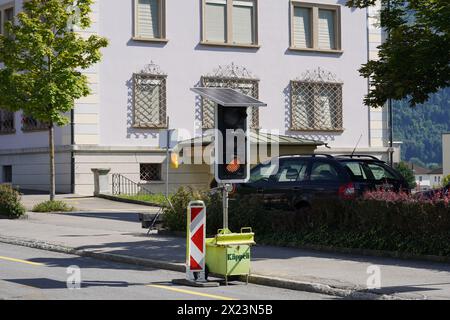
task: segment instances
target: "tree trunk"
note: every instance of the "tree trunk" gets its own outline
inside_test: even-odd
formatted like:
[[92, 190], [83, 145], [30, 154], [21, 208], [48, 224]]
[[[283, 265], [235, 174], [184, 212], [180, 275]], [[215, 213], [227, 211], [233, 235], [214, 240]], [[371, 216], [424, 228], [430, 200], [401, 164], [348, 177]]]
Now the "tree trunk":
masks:
[[50, 201], [53, 201], [55, 198], [55, 158], [54, 137], [54, 127], [53, 123], [50, 123], [49, 128], [49, 147], [50, 167], [50, 189], [49, 187], [50, 195]]

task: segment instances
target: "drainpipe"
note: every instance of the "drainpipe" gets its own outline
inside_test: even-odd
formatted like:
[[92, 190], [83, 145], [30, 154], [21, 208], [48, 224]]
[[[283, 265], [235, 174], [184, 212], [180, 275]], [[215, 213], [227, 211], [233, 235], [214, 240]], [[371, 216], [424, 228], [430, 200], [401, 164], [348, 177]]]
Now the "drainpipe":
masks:
[[74, 150], [75, 143], [74, 138], [74, 111], [72, 108], [70, 117], [71, 119], [70, 128], [71, 134], [70, 132], [71, 140], [71, 170], [70, 168], [71, 176], [71, 187], [70, 187], [72, 195], [74, 192], [75, 194], [75, 169]]
[[[393, 142], [393, 112], [392, 99], [388, 99], [388, 103], [389, 123], [389, 159], [391, 167], [392, 167], [394, 163], [393, 155], [394, 157]], [[390, 0], [388, 0], [387, 4], [387, 8], [388, 12], [390, 12], [391, 4]], [[390, 30], [388, 27], [387, 32], [388, 41], [390, 38]]]

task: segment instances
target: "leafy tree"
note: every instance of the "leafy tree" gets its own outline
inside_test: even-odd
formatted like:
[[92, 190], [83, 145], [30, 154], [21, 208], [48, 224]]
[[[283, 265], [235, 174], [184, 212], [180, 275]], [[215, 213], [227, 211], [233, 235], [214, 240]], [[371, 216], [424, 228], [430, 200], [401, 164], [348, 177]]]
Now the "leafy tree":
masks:
[[450, 175], [448, 175], [445, 177], [444, 178], [442, 182], [442, 184], [444, 187], [450, 184]]
[[[450, 85], [450, 6], [448, 0], [381, 0], [382, 5], [380, 26], [389, 32], [390, 37], [380, 46], [379, 61], [370, 61], [361, 68], [360, 72], [364, 77], [369, 78], [373, 86], [365, 100], [366, 105], [376, 107], [383, 106], [390, 99], [397, 100], [408, 99], [409, 105], [414, 106], [428, 100], [430, 94]], [[347, 0], [347, 6], [352, 7], [364, 8], [375, 4], [377, 0]]]
[[416, 186], [415, 177], [412, 169], [410, 168], [409, 168], [408, 164], [404, 162], [401, 162], [397, 164], [396, 168], [399, 173], [404, 177], [410, 189], [414, 189]]
[[100, 49], [107, 46], [107, 39], [92, 34], [88, 39], [83, 39], [75, 29], [86, 29], [92, 24], [89, 15], [91, 11], [92, 0], [78, 0], [75, 7], [74, 0], [32, 0], [24, 3], [24, 10], [18, 14], [15, 23], [9, 22], [5, 24], [6, 36], [0, 36], [0, 63], [4, 64], [0, 71], [0, 105], [12, 111], [23, 110], [24, 114], [48, 124], [49, 136], [50, 176], [50, 200], [54, 199], [55, 189], [54, 130], [54, 126], [62, 126], [67, 124], [69, 120], [66, 115], [74, 106], [74, 101], [90, 93], [87, 78], [81, 71], [98, 62], [101, 58]]

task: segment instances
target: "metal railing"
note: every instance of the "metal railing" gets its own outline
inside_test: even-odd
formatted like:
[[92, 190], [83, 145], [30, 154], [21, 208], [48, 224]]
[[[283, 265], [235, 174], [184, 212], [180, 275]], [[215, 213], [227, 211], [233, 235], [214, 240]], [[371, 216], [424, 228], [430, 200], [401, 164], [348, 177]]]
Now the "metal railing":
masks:
[[115, 173], [112, 176], [112, 195], [127, 195], [131, 196], [136, 195], [149, 195], [154, 193], [145, 186], [139, 183], [137, 183], [126, 177], [121, 174]]

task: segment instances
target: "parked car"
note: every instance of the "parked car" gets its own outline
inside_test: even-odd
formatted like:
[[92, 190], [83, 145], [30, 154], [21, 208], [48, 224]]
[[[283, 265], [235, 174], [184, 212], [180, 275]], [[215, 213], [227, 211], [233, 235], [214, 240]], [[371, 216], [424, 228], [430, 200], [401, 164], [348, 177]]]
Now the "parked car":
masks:
[[236, 185], [236, 192], [242, 194], [255, 194], [267, 205], [271, 207], [288, 207], [292, 209], [298, 209], [310, 206], [313, 200], [338, 199], [353, 199], [360, 196], [366, 191], [380, 189], [396, 191], [409, 191], [407, 182], [397, 171], [375, 157], [362, 155], [338, 156], [315, 154], [313, 155], [298, 155], [280, 156], [277, 162], [270, 161], [258, 165], [251, 170], [251, 177], [248, 183]]
[[414, 195], [415, 198], [424, 199], [433, 199], [437, 197], [440, 198], [444, 197], [448, 197], [450, 194], [450, 184], [442, 188], [439, 188], [425, 191], [419, 192]]

